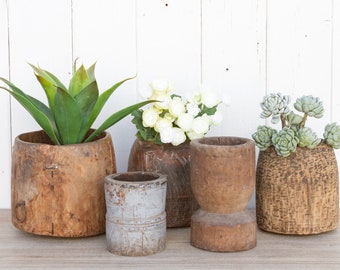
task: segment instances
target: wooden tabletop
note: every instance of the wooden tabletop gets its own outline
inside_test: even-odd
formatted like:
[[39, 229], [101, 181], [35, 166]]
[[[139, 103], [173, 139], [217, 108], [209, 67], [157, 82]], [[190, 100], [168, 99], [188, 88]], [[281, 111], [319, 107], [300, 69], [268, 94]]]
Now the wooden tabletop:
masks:
[[167, 229], [167, 245], [165, 251], [153, 255], [142, 257], [127, 257], [115, 255], [107, 251], [105, 235], [84, 238], [68, 239], [37, 236], [19, 231], [10, 223], [10, 210], [0, 210], [0, 269], [127, 269], [211, 269], [287, 269], [291, 270], [296, 269], [340, 269], [340, 229], [319, 235], [303, 236], [288, 236], [269, 233], [258, 230], [256, 247], [250, 250], [231, 253], [218, 253], [201, 250], [190, 245], [190, 228]]

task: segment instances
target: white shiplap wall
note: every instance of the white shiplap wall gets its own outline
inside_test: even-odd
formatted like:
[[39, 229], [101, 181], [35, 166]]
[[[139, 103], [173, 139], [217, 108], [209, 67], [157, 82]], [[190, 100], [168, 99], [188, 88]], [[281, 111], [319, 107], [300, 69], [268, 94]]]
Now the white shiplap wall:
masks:
[[[222, 125], [213, 129], [208, 135], [228, 135], [250, 137], [258, 125], [265, 122], [258, 117], [260, 112], [259, 103], [265, 93], [280, 91], [295, 98], [304, 94], [317, 95], [323, 100], [326, 108], [326, 116], [320, 121], [308, 122], [321, 136], [324, 124], [330, 121], [340, 121], [340, 32], [340, 1], [336, 0], [186, 0], [97, 0], [61, 0], [57, 1], [35, 0], [0, 0], [0, 76], [8, 77], [21, 88], [29, 90], [32, 95], [43, 98], [43, 93], [26, 61], [56, 73], [65, 83], [69, 80], [74, 57], [87, 66], [97, 61], [96, 75], [102, 91], [121, 79], [138, 74], [137, 78], [123, 85], [109, 101], [99, 120], [106, 118], [110, 113], [139, 100], [138, 89], [143, 88], [155, 77], [165, 77], [175, 82], [179, 94], [197, 89], [200, 83], [207, 84], [229, 97], [230, 105], [223, 108], [224, 118]], [[4, 92], [0, 92], [0, 119], [1, 123], [0, 142], [0, 208], [10, 208], [10, 165], [11, 143], [18, 134], [39, 128], [24, 110]], [[129, 151], [134, 139], [135, 129], [128, 118], [109, 129], [114, 141], [119, 172], [126, 170]], [[254, 207], [254, 198], [249, 205]]]

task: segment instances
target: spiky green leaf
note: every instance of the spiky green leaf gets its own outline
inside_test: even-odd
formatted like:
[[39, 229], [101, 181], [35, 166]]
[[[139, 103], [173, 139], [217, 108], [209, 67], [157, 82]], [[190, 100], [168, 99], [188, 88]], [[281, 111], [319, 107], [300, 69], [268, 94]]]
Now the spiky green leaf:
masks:
[[104, 121], [102, 125], [93, 132], [84, 142], [88, 142], [92, 140], [99, 134], [105, 130], [112, 126], [116, 123], [121, 120], [125, 117], [130, 114], [134, 111], [142, 107], [147, 104], [154, 102], [157, 102], [154, 100], [147, 100], [149, 101], [144, 101], [130, 106], [123, 109], [111, 115], [108, 119]]
[[54, 112], [53, 113], [62, 143], [63, 144], [74, 144], [79, 142], [79, 136], [82, 125], [82, 116], [81, 111], [75, 99], [66, 91], [60, 88], [57, 88], [57, 92], [55, 98]]
[[83, 89], [87, 86], [92, 82], [86, 71], [85, 67], [82, 65], [81, 65], [72, 77], [70, 83], [68, 91], [74, 97], [80, 93], [82, 89]]

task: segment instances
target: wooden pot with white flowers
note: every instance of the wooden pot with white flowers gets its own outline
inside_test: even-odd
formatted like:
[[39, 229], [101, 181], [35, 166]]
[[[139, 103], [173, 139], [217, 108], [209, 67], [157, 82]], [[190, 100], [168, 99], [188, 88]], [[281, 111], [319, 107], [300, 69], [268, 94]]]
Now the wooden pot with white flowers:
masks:
[[116, 163], [114, 149], [111, 137], [105, 130], [135, 110], [150, 102], [142, 102], [123, 109], [113, 114], [96, 129], [91, 127], [108, 99], [117, 88], [129, 78], [115, 84], [100, 95], [94, 73], [95, 65], [86, 70], [82, 64], [77, 70], [75, 62], [73, 74], [68, 88], [50, 72], [31, 65], [37, 78], [46, 94], [48, 102], [48, 106], [29, 95], [4, 78], [0, 78], [9, 88], [1, 87], [12, 95], [32, 116], [40, 126], [42, 130], [20, 134], [15, 138], [12, 156], [11, 199], [12, 224], [19, 229], [33, 234], [63, 237], [81, 237], [105, 233], [105, 213], [104, 180], [105, 176], [116, 172]]
[[266, 95], [260, 104], [263, 111], [261, 115], [262, 119], [271, 117], [271, 124], [281, 123], [282, 129], [278, 130], [266, 125], [259, 126], [257, 130], [252, 136], [260, 150], [257, 166], [256, 179], [256, 206], [257, 220], [259, 228], [266, 231], [283, 234], [303, 235], [316, 234], [333, 230], [338, 227], [339, 217], [339, 180], [338, 167], [334, 149], [340, 148], [340, 126], [335, 123], [326, 124], [322, 140], [311, 128], [306, 126], [306, 121], [308, 117], [322, 118], [324, 111], [323, 103], [317, 97], [305, 96], [298, 98], [294, 104], [296, 113], [289, 108], [290, 97], [278, 93]]
[[158, 100], [159, 102], [154, 103], [144, 110], [140, 109], [133, 112], [133, 118], [132, 122], [136, 125], [137, 130], [136, 139], [131, 149], [128, 165], [128, 171], [153, 171], [167, 175], [167, 190], [166, 199], [167, 227], [185, 227], [190, 226], [191, 217], [198, 207], [197, 203], [193, 195], [190, 180], [190, 140], [203, 137], [210, 129], [212, 125], [217, 125], [221, 120], [221, 114], [218, 110], [218, 105], [221, 103], [214, 92], [204, 89], [193, 94], [192, 98], [187, 100], [174, 93], [174, 88], [172, 84], [166, 80], [160, 79], [151, 82], [148, 89], [150, 93], [144, 96], [150, 100]]

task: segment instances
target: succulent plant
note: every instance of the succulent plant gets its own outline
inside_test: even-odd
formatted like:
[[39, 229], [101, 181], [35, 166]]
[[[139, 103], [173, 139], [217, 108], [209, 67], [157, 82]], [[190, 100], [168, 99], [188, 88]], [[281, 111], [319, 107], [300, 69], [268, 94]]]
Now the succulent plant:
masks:
[[314, 133], [312, 129], [308, 127], [304, 127], [298, 130], [299, 145], [298, 143], [298, 146], [302, 147], [306, 147], [311, 149], [316, 147], [321, 141], [320, 137], [319, 139], [316, 133]]
[[274, 133], [276, 133], [278, 132], [274, 129], [270, 127], [262, 125], [257, 128], [257, 133], [256, 131], [253, 135], [252, 133], [252, 137], [261, 151], [265, 151], [269, 147], [272, 145], [272, 137]]
[[272, 137], [272, 142], [278, 155], [285, 157], [289, 156], [291, 153], [296, 151], [296, 148], [299, 142], [299, 140], [298, 136], [294, 130], [288, 127], [284, 127], [282, 130], [277, 133], [274, 133]]
[[315, 97], [308, 95], [310, 96], [304, 96], [300, 98], [297, 99], [294, 105], [294, 108], [300, 112], [307, 114], [307, 115], [312, 117], [319, 118], [323, 117], [324, 110], [323, 103], [318, 99], [320, 98]]
[[280, 116], [283, 115], [287, 114], [289, 111], [288, 105], [290, 101], [290, 97], [288, 96], [284, 96], [279, 93], [275, 94], [272, 94], [266, 95], [260, 105], [263, 111], [260, 116], [263, 118], [267, 118], [271, 116], [273, 117], [271, 121], [274, 125], [280, 121]]
[[4, 78], [0, 78], [9, 88], [0, 87], [10, 93], [31, 115], [56, 145], [73, 144], [91, 141], [99, 134], [119, 121], [137, 109], [153, 101], [146, 101], [135, 104], [125, 108], [113, 114], [104, 121], [90, 136], [86, 137], [92, 125], [98, 116], [106, 102], [115, 90], [122, 84], [133, 78], [128, 78], [117, 83], [112, 86], [100, 95], [94, 72], [95, 70], [95, 64], [87, 69], [82, 65], [76, 70], [76, 62], [74, 62], [74, 71], [68, 88], [54, 75], [47, 71], [32, 65], [36, 77], [44, 90], [48, 100], [48, 106], [31, 96], [25, 93], [9, 81]]
[[326, 143], [336, 149], [339, 149], [340, 147], [340, 126], [335, 123], [331, 123], [331, 124], [326, 125], [325, 130], [323, 135]]
[[276, 125], [281, 119], [281, 131], [273, 131], [273, 129], [265, 126], [259, 126], [256, 132], [251, 136], [261, 151], [265, 151], [269, 147], [273, 145], [278, 155], [286, 157], [296, 150], [296, 147], [306, 147], [311, 149], [316, 147], [323, 141], [334, 148], [340, 148], [340, 126], [335, 123], [329, 124], [326, 126], [324, 134], [324, 140], [318, 137], [311, 128], [305, 126], [308, 117], [322, 118], [324, 111], [323, 103], [316, 97], [310, 96], [312, 95], [299, 97], [294, 104], [294, 108], [299, 112], [303, 113], [303, 115], [296, 114], [288, 108], [290, 100], [289, 96], [284, 96], [280, 93], [266, 95], [260, 105], [263, 111], [260, 116], [262, 118], [267, 118], [272, 117], [271, 122]]

